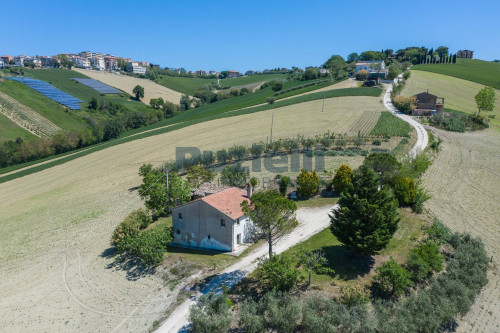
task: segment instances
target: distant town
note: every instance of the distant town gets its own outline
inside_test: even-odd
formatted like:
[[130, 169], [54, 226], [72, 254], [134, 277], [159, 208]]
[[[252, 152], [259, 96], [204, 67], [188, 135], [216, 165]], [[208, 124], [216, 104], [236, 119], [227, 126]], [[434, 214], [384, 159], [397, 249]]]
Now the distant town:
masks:
[[[39, 56], [19, 55], [15, 56], [7, 55], [0, 56], [0, 68], [20, 67], [41, 68], [45, 68], [76, 67], [86, 69], [91, 69], [100, 71], [123, 72], [139, 75], [146, 75], [147, 69], [160, 69], [160, 65], [150, 63], [146, 61], [137, 61], [127, 57], [120, 57], [109, 54], [89, 51], [84, 51], [77, 53], [62, 53], [51, 56]], [[220, 72], [213, 70], [206, 71], [204, 70], [188, 71], [183, 68], [172, 68], [166, 67], [162, 68], [171, 72], [176, 75], [197, 76], [205, 76], [234, 78], [246, 75], [251, 75], [275, 72], [288, 72], [292, 70], [286, 68], [268, 69], [261, 71], [249, 70], [244, 73], [233, 70], [229, 70]]]

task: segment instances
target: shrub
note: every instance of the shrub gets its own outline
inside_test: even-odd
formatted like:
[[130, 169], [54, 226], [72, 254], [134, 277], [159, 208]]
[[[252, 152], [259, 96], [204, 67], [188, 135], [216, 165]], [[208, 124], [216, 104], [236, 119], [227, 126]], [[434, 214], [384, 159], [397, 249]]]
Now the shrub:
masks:
[[375, 269], [377, 273], [374, 278], [374, 287], [385, 295], [394, 297], [398, 297], [401, 295], [411, 286], [410, 273], [409, 273], [391, 257], [391, 259]]
[[429, 240], [439, 242], [439, 243], [448, 242], [451, 236], [451, 233], [448, 227], [445, 226], [440, 220], [436, 219], [435, 218], [432, 225], [427, 231], [427, 236]]
[[356, 79], [358, 80], [362, 80], [363, 81], [368, 79], [369, 73], [368, 71], [364, 70], [359, 70], [356, 75]]
[[167, 246], [173, 239], [173, 228], [155, 228], [157, 229], [146, 230], [141, 232], [136, 236], [128, 237], [124, 238], [122, 242], [120, 242], [119, 252], [124, 252], [128, 254], [136, 256], [146, 265], [155, 265], [160, 263], [163, 259], [164, 254], [167, 250]]
[[440, 249], [439, 245], [435, 242], [430, 242], [422, 243], [418, 246], [410, 251], [409, 258], [407, 264], [408, 270], [412, 276], [412, 278], [415, 282], [419, 282], [428, 277], [434, 272], [440, 272], [443, 268], [444, 260], [444, 256], [440, 253]]
[[422, 214], [423, 212], [423, 205], [426, 201], [430, 199], [431, 197], [425, 189], [421, 184], [417, 184], [416, 187], [415, 194], [415, 198], [413, 203], [412, 208], [413, 211], [418, 214]]
[[275, 100], [276, 102], [276, 97], [268, 97], [267, 99], [266, 97], [266, 102], [269, 104], [274, 104]]
[[289, 185], [291, 184], [291, 180], [290, 177], [286, 176], [282, 176], [279, 181], [279, 190], [281, 194], [285, 196], [287, 194]]
[[297, 181], [299, 195], [303, 197], [308, 197], [312, 195], [317, 192], [319, 183], [319, 178], [316, 171], [309, 172], [303, 168], [298, 176]]
[[400, 176], [396, 176], [392, 182], [392, 186], [394, 194], [400, 206], [408, 206], [412, 205], [415, 199], [416, 193], [415, 187], [415, 183], [412, 179], [404, 178]]
[[400, 111], [406, 114], [411, 114], [411, 113], [417, 106], [417, 102], [416, 97], [412, 96], [395, 96], [392, 101], [395, 107]]
[[242, 188], [246, 186], [248, 182], [248, 179], [250, 174], [247, 168], [243, 167], [241, 163], [235, 163], [237, 164], [228, 165], [224, 168], [221, 174], [221, 181], [223, 185], [230, 186], [236, 186]]
[[270, 330], [280, 332], [292, 332], [300, 320], [301, 316], [301, 304], [293, 296], [288, 293], [270, 292], [264, 295], [259, 301], [245, 300], [240, 307], [240, 315], [239, 326], [244, 329], [244, 333], [251, 333], [264, 332]]
[[227, 302], [226, 303], [227, 298], [225, 294], [216, 295], [215, 293], [209, 293], [200, 297], [196, 305], [192, 306], [190, 309], [189, 319], [192, 324], [192, 331], [199, 333], [227, 332], [232, 322], [232, 314]]
[[265, 259], [260, 262], [257, 271], [257, 275], [263, 284], [270, 289], [281, 291], [289, 291], [296, 285], [299, 280], [300, 273], [295, 267], [291, 259], [285, 255], [274, 255], [269, 259]]
[[351, 182], [353, 173], [352, 169], [347, 165], [346, 164], [342, 164], [337, 171], [333, 179], [333, 186], [336, 192], [340, 194], [343, 190], [344, 191]]
[[201, 184], [206, 182], [210, 182], [214, 179], [215, 175], [212, 171], [208, 170], [202, 166], [200, 165], [195, 165], [190, 167], [189, 167], [186, 173], [187, 178], [186, 176], [188, 182], [192, 188], [198, 188]]
[[355, 306], [361, 306], [367, 304], [370, 300], [369, 293], [364, 288], [359, 286], [354, 285], [352, 286], [344, 286], [340, 288], [341, 294], [340, 301], [341, 303], [350, 307]]
[[338, 303], [331, 299], [326, 299], [319, 296], [311, 296], [306, 299], [302, 309], [302, 326], [305, 333], [332, 333], [341, 332], [364, 333], [374, 332], [376, 321], [373, 315], [363, 306], [355, 306], [349, 307], [344, 304]]
[[412, 73], [408, 70], [405, 70], [403, 73], [403, 78], [404, 80], [408, 80], [410, 78], [411, 74]]
[[251, 154], [253, 158], [259, 157], [261, 156], [264, 150], [264, 148], [263, 144], [252, 144], [251, 148], [249, 149]]
[[228, 158], [228, 153], [226, 149], [222, 149], [222, 150], [217, 151], [216, 156], [217, 154], [217, 160], [219, 164], [225, 164]]
[[372, 143], [373, 145], [380, 146], [381, 145], [381, 141], [377, 139], [376, 141], [375, 139]]
[[112, 243], [116, 246], [120, 246], [120, 244], [124, 239], [132, 237], [136, 237], [142, 229], [145, 229], [148, 225], [152, 223], [152, 219], [150, 214], [148, 210], [144, 209], [137, 209], [129, 214], [117, 227], [114, 231], [112, 235]]
[[253, 176], [250, 180], [250, 183], [252, 187], [256, 187], [258, 184], [258, 179], [254, 177]]
[[275, 92], [277, 92], [283, 89], [283, 82], [279, 81], [277, 81], [272, 84], [272, 90]]

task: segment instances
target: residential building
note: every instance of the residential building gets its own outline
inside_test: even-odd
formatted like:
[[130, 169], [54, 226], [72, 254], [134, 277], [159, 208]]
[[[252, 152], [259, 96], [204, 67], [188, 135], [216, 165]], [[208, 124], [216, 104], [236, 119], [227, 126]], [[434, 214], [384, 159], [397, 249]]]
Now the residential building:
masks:
[[44, 67], [54, 67], [56, 62], [56, 59], [53, 57], [44, 56], [40, 56], [41, 66]]
[[91, 59], [93, 57], [93, 53], [90, 51], [83, 51], [79, 53], [79, 56], [84, 58]]
[[355, 71], [356, 73], [361, 70], [364, 70], [369, 72], [369, 79], [378, 78], [384, 78], [388, 75], [388, 71], [385, 66], [385, 62], [381, 60], [375, 60], [373, 61], [365, 61], [356, 63], [356, 67]]
[[380, 70], [384, 70], [385, 68], [385, 62], [381, 60], [377, 60], [373, 61], [365, 61], [356, 63], [356, 67], [355, 71], [357, 72], [360, 70], [365, 70], [369, 72], [372, 71], [380, 69]]
[[329, 70], [325, 68], [320, 68], [319, 71], [320, 74], [328, 74], [329, 72]]
[[194, 74], [198, 76], [206, 75], [206, 72], [202, 70], [199, 70], [194, 73]]
[[91, 67], [90, 60], [86, 58], [78, 56], [76, 56], [71, 58], [76, 67], [85, 68], [89, 68]]
[[105, 57], [104, 58], [105, 64], [105, 68], [108, 70], [112, 71], [116, 70], [118, 66], [118, 62], [116, 58], [111, 56], [107, 56]]
[[97, 69], [100, 70], [106, 70], [105, 61], [103, 57], [95, 57], [93, 58], [92, 59], [92, 66]]
[[128, 70], [133, 73], [136, 74], [141, 74], [145, 75], [146, 73], [146, 68], [142, 66], [140, 66], [137, 62], [129, 61], [128, 64]]
[[8, 55], [2, 55], [0, 58], [3, 60], [5, 64], [9, 64], [11, 60], [12, 61], [15, 59], [12, 56]]
[[473, 59], [473, 52], [475, 51], [469, 50], [459, 50], [457, 53], [457, 58], [464, 58]]
[[172, 223], [174, 231], [174, 236], [173, 245], [228, 252], [229, 251], [236, 251], [241, 244], [249, 242], [254, 234], [254, 227], [250, 218], [243, 213], [240, 204], [245, 200], [249, 201], [253, 189], [249, 186], [246, 193], [239, 188], [233, 187], [211, 194], [202, 197], [180, 206], [175, 207], [172, 212]]
[[217, 71], [213, 70], [210, 70], [209, 73], [211, 75], [217, 75], [218, 74]]
[[239, 73], [241, 72], [229, 70], [228, 73], [227, 77], [230, 78], [236, 78], [242, 75]]
[[3, 68], [5, 63], [3, 59], [1, 57], [0, 59], [0, 68]]
[[14, 59], [15, 66], [20, 66], [20, 67], [24, 66], [24, 61], [27, 57], [23, 55], [19, 55], [21, 56], [15, 56]]
[[251, 70], [249, 70], [245, 72], [245, 75], [249, 76], [250, 75], [254, 75], [255, 73], [255, 71]]

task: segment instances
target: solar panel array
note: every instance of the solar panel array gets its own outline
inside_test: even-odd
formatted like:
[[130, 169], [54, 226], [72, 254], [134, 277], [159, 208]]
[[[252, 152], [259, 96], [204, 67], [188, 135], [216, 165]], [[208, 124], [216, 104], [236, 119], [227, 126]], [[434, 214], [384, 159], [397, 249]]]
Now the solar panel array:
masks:
[[117, 89], [103, 83], [99, 81], [92, 79], [76, 78], [72, 79], [83, 84], [95, 90], [100, 93], [105, 94], [119, 94], [122, 92], [121, 91]]
[[46, 82], [39, 80], [34, 79], [27, 77], [7, 77], [8, 79], [16, 81], [23, 83], [27, 85], [31, 88], [41, 93], [45, 96], [73, 110], [81, 110], [81, 105], [82, 101], [56, 88], [50, 84]]

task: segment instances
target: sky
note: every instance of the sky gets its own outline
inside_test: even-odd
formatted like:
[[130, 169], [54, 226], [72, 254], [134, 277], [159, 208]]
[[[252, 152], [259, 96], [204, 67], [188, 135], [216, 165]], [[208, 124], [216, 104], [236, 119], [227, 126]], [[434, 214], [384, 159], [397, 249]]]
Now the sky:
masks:
[[92, 0], [78, 1], [24, 0], [21, 5], [16, 1], [4, 0], [0, 6], [0, 54], [53, 55], [60, 53], [76, 53], [86, 50], [111, 54], [157, 64], [163, 67], [183, 67], [189, 70], [262, 70], [266, 68], [320, 66], [332, 55], [339, 54], [345, 58], [351, 52], [359, 53], [366, 50], [397, 49], [413, 46], [437, 47], [443, 45], [448, 46], [451, 53], [461, 49], [475, 50], [474, 57], [485, 60], [500, 59], [500, 1], [481, 0], [427, 1], [338, 1], [296, 0], [280, 1], [193, 1], [189, 0], [167, 1], [112, 1]]

